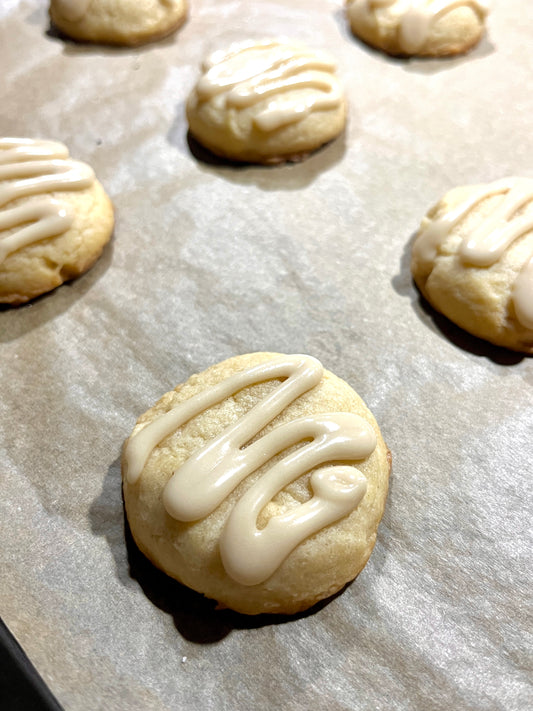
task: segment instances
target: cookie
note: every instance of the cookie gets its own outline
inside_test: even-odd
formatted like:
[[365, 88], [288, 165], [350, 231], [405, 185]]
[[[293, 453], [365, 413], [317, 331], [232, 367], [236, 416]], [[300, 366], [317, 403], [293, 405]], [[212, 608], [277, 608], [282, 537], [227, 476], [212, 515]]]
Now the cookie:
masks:
[[324, 369], [318, 361], [310, 356], [255, 353], [231, 358], [193, 377], [167, 394], [140, 418], [124, 447], [122, 463], [124, 501], [131, 532], [140, 550], [160, 569], [187, 586], [240, 613], [296, 613], [337, 592], [360, 572], [370, 556], [385, 503], [390, 465], [389, 454], [373, 415], [349, 385]]
[[511, 177], [488, 184], [459, 187], [447, 193], [443, 198], [425, 217], [413, 245], [411, 268], [414, 279], [421, 292], [431, 305], [463, 329], [494, 344], [527, 353], [533, 353], [533, 179]]
[[162, 38], [177, 30], [185, 21], [187, 13], [187, 0], [109, 0], [50, 0], [50, 18], [54, 26], [73, 39], [95, 43], [134, 46]]
[[63, 144], [52, 141], [21, 138], [0, 138], [0, 303], [21, 304], [56, 287], [88, 270], [100, 255], [112, 235], [114, 221], [112, 204], [89, 166], [84, 163], [70, 159], [68, 150]]
[[369, 45], [392, 55], [407, 56], [445, 56], [465, 53], [477, 44], [483, 34], [488, 8], [487, 0], [347, 0], [347, 15], [353, 33]]
[[236, 161], [268, 164], [301, 159], [311, 152], [338, 136], [344, 130], [346, 119], [346, 103], [341, 85], [335, 73], [335, 63], [327, 54], [311, 50], [302, 45], [272, 40], [251, 41], [233, 45], [227, 50], [215, 52], [202, 65], [203, 73], [189, 97], [186, 110], [191, 135], [214, 154]]

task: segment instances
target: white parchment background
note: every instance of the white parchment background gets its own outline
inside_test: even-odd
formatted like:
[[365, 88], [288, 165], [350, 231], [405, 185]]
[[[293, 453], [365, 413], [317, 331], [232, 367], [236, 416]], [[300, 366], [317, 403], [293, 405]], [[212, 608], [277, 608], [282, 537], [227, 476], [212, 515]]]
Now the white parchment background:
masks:
[[[366, 48], [350, 35], [340, 0], [231, 1], [193, 0], [189, 20], [175, 37], [134, 51], [75, 45], [49, 31], [46, 2], [5, 0], [0, 5], [0, 135], [44, 136], [66, 142], [73, 156], [91, 163], [116, 205], [117, 221], [113, 242], [89, 274], [26, 307], [0, 310], [0, 389], [1, 553], [0, 613], [62, 704], [69, 710], [271, 709], [524, 711], [533, 707], [531, 680], [531, 509], [533, 361], [492, 347], [459, 331], [420, 302], [409, 277], [409, 243], [422, 215], [450, 187], [513, 175], [532, 176], [533, 58], [531, 39], [533, 4], [526, 0], [495, 1], [488, 36], [469, 56], [445, 61], [396, 61]], [[187, 376], [231, 355], [258, 350], [310, 353], [354, 386], [375, 413], [394, 458], [390, 495], [373, 557], [358, 579], [334, 600], [309, 615], [282, 621], [223, 613], [153, 570], [125, 539], [118, 461], [121, 445], [140, 413]], [[281, 34], [294, 37], [335, 55], [351, 108], [346, 135], [301, 164], [268, 169], [211, 164], [190, 152], [183, 106], [205, 53], [235, 40]]]

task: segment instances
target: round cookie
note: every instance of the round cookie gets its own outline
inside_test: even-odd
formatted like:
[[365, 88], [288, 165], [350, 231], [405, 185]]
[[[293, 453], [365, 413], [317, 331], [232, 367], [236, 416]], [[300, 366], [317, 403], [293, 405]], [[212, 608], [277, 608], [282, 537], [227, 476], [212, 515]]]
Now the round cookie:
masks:
[[339, 135], [344, 130], [346, 119], [346, 104], [342, 88], [335, 72], [335, 63], [327, 54], [311, 50], [303, 45], [273, 40], [251, 41], [232, 45], [225, 51], [214, 52], [202, 65], [203, 73], [189, 97], [186, 110], [191, 135], [214, 154], [236, 161], [268, 164], [299, 160]]
[[187, 15], [187, 0], [51, 0], [49, 13], [52, 23], [60, 30], [73, 39], [96, 43], [134, 46], [159, 39], [172, 33], [182, 25]]
[[207, 369], [163, 396], [157, 404], [140, 417], [124, 448], [122, 463], [124, 501], [131, 532], [140, 550], [158, 567], [177, 580], [225, 606], [245, 614], [276, 613], [294, 614], [337, 592], [360, 572], [370, 556], [385, 503], [391, 459], [373, 415], [349, 385], [324, 369], [316, 359], [303, 355], [289, 356], [270, 353], [255, 353], [234, 357]]
[[468, 51], [479, 41], [484, 31], [484, 24], [488, 9], [487, 0], [347, 0], [347, 15], [353, 33], [369, 45], [392, 55], [405, 56], [446, 56], [460, 54]]
[[51, 141], [22, 138], [0, 138], [0, 302], [15, 305], [23, 303], [56, 287], [88, 270], [98, 258], [112, 234], [114, 222], [113, 208], [111, 202], [89, 166], [69, 158], [68, 150], [63, 144]]
[[424, 218], [413, 245], [411, 267], [414, 280], [422, 293], [432, 306], [466, 331], [497, 345], [528, 353], [533, 353], [533, 180], [524, 178], [507, 178], [490, 184], [459, 187], [449, 192]]

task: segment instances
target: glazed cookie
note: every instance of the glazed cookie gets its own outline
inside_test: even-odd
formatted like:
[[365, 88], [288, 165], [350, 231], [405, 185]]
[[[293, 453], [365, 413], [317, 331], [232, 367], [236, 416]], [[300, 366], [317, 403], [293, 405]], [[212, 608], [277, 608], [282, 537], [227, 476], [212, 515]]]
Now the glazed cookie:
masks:
[[77, 40], [99, 43], [134, 46], [162, 38], [177, 30], [185, 21], [187, 13], [187, 0], [50, 0], [50, 18], [54, 25], [67, 35]]
[[300, 159], [336, 137], [343, 131], [346, 119], [346, 103], [340, 83], [335, 73], [335, 63], [329, 56], [309, 49], [302, 45], [272, 40], [266, 40], [259, 42], [245, 42], [233, 45], [226, 51], [214, 52], [203, 64], [203, 74], [189, 96], [186, 110], [191, 135], [213, 153], [233, 160], [258, 163], [276, 163]]
[[69, 158], [68, 148], [58, 142], [20, 138], [0, 138], [0, 303], [21, 304], [56, 287], [88, 270], [97, 259], [111, 236], [114, 222], [112, 204], [89, 166]]
[[308, 356], [255, 353], [229, 359], [197, 375], [167, 394], [139, 419], [124, 448], [122, 469], [125, 507], [132, 534], [140, 550], [159, 568], [184, 584], [225, 606], [246, 614], [298, 612], [335, 593], [358, 574], [370, 556], [385, 503], [391, 459], [374, 418], [357, 394], [343, 381], [321, 367], [319, 361]]
[[466, 331], [497, 345], [533, 354], [533, 180], [524, 178], [507, 178], [490, 184], [459, 187], [449, 192], [425, 217], [413, 245], [411, 269], [416, 284], [430, 304]]
[[353, 33], [368, 44], [392, 55], [423, 56], [444, 56], [464, 53], [473, 47], [481, 38], [488, 9], [488, 0], [347, 0], [347, 14]]

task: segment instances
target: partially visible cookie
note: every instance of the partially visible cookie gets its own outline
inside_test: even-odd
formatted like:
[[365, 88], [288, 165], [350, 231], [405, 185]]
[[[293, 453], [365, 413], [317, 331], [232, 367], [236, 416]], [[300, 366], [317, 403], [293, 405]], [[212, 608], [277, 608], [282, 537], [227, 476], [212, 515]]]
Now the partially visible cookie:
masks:
[[133, 46], [159, 39], [172, 33], [182, 25], [187, 16], [187, 0], [50, 0], [50, 19], [57, 28], [73, 39], [96, 43]]
[[70, 159], [68, 150], [63, 144], [52, 141], [21, 138], [0, 138], [0, 303], [20, 304], [51, 290], [64, 282], [81, 274], [92, 266], [111, 237], [114, 221], [112, 204], [90, 167], [86, 164]]
[[370, 556], [385, 503], [391, 459], [373, 415], [352, 388], [308, 356], [255, 353], [231, 358], [200, 373], [167, 394], [138, 421], [124, 448], [122, 464], [124, 500], [131, 533], [141, 551], [159, 568], [182, 583], [232, 609], [248, 614], [298, 612], [335, 593], [360, 572]]
[[347, 13], [351, 28], [354, 34], [368, 44], [392, 55], [423, 56], [448, 56], [467, 52], [479, 41], [484, 31], [485, 19], [488, 12], [488, 0], [347, 0]]
[[339, 135], [344, 129], [346, 118], [346, 103], [340, 82], [336, 75], [334, 61], [323, 52], [317, 52], [299, 44], [273, 40], [243, 42], [231, 46], [225, 51], [215, 52], [203, 62], [202, 75], [189, 97], [186, 110], [191, 135], [214, 154], [237, 161], [260, 163], [277, 163], [289, 160], [299, 160]]
[[490, 184], [459, 187], [447, 193], [437, 205], [430, 210], [424, 219], [413, 245], [411, 267], [414, 280], [422, 293], [432, 306], [466, 331], [497, 345], [533, 354], [533, 180], [525, 178], [506, 178]]

